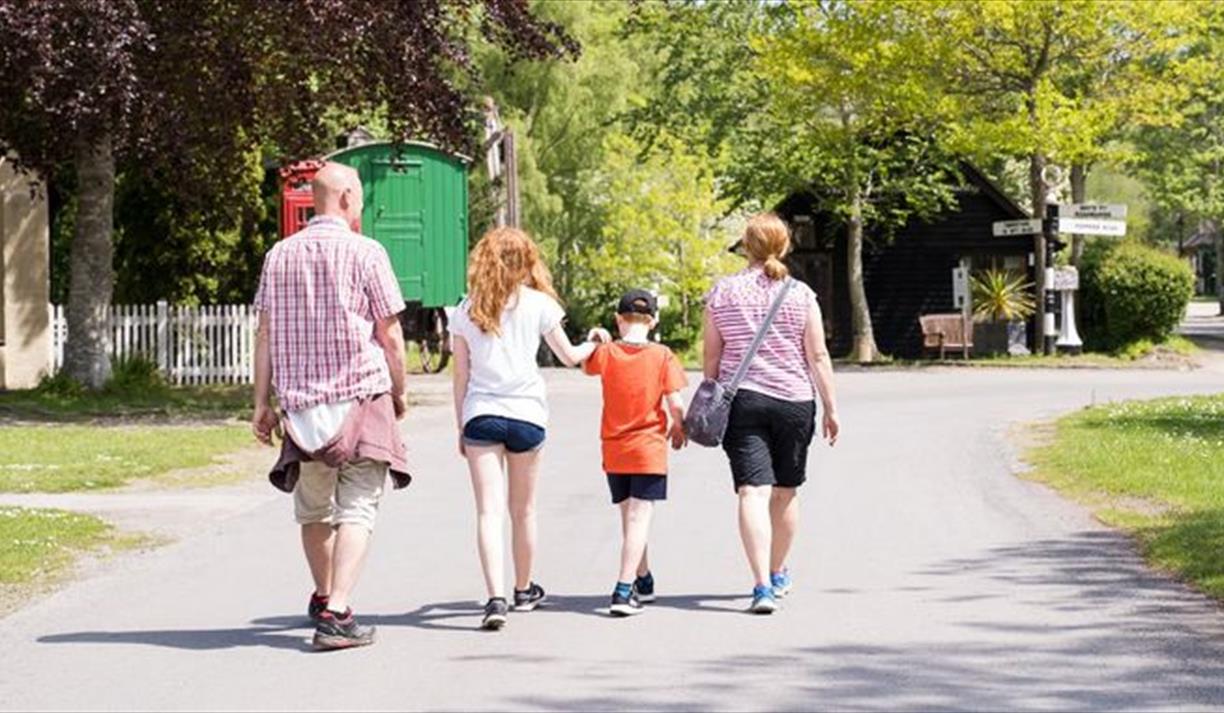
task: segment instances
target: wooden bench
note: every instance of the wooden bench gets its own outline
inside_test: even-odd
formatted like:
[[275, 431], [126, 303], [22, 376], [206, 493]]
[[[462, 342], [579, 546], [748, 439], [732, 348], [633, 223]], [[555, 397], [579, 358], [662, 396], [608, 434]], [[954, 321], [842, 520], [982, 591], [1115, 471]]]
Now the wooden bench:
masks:
[[962, 357], [967, 359], [973, 346], [973, 326], [972, 321], [959, 313], [921, 315], [919, 319], [922, 331], [924, 351], [938, 349], [940, 360], [945, 359], [946, 349], [961, 349]]

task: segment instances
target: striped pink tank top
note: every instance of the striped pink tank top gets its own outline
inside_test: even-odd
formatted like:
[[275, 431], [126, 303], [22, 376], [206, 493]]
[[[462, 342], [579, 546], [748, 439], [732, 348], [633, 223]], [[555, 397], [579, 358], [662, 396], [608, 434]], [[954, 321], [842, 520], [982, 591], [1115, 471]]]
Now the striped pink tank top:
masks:
[[[816, 299], [810, 287], [801, 281], [796, 281], [785, 298], [740, 387], [787, 401], [813, 401], [815, 394], [804, 353], [803, 336], [809, 311]], [[752, 267], [719, 280], [706, 296], [705, 303], [724, 342], [718, 380], [725, 384], [729, 383], [743, 359], [783, 282], [770, 280], [759, 267]]]

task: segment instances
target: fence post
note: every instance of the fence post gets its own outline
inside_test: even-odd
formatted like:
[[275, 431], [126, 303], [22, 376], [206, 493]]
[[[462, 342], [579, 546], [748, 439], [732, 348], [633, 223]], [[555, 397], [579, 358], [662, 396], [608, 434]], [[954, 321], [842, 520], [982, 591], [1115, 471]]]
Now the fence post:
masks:
[[169, 312], [167, 300], [159, 300], [156, 304], [156, 338], [157, 362], [160, 370], [169, 377], [171, 371], [171, 365], [169, 361]]
[[54, 304], [48, 302], [48, 317], [51, 337], [48, 341], [48, 349], [46, 367], [46, 376], [52, 376], [57, 371], [55, 361], [55, 346], [57, 339], [57, 334], [58, 326], [56, 320], [56, 310]]

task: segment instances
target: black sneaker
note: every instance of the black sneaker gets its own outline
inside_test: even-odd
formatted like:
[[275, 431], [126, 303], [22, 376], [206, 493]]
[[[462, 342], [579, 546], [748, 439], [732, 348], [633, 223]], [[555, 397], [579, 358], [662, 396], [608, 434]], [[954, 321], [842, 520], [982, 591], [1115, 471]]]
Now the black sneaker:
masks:
[[314, 650], [323, 651], [352, 648], [370, 645], [375, 642], [375, 628], [371, 626], [362, 626], [358, 624], [350, 609], [341, 617], [331, 610], [324, 610], [319, 616], [313, 641]]
[[613, 593], [609, 612], [614, 617], [626, 617], [635, 615], [640, 613], [645, 610], [636, 593], [632, 591], [627, 595], [622, 595], [616, 592]]
[[647, 572], [646, 575], [636, 578], [633, 585], [639, 601], [644, 604], [654, 602], [655, 600], [655, 584], [652, 572]]
[[326, 610], [328, 602], [328, 597], [319, 595], [316, 593], [312, 593], [308, 605], [308, 617], [311, 623], [317, 625], [321, 614]]
[[504, 598], [498, 597], [489, 599], [485, 606], [484, 612], [484, 616], [481, 627], [486, 630], [500, 630], [507, 622], [508, 605]]
[[514, 595], [514, 611], [525, 612], [529, 612], [533, 610], [538, 606], [546, 601], [546, 594], [543, 588], [533, 581], [526, 590], [515, 590]]

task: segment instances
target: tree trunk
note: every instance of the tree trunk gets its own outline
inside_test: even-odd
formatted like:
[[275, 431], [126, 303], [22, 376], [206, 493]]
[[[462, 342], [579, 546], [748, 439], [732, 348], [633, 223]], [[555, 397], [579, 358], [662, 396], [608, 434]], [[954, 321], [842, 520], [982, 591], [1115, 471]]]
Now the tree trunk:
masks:
[[[1076, 163], [1071, 168], [1070, 182], [1072, 202], [1078, 204], [1086, 202], [1086, 187], [1087, 167], [1081, 163]], [[1070, 264], [1078, 268], [1084, 249], [1084, 235], [1073, 235], [1071, 249]]]
[[67, 309], [68, 337], [65, 347], [64, 363], [67, 375], [93, 390], [102, 387], [110, 376], [108, 345], [107, 317], [114, 284], [112, 234], [115, 173], [111, 136], [104, 135], [91, 140], [79, 140], [74, 163], [78, 185], [78, 210], [70, 257], [70, 286]]
[[[1034, 353], [1041, 353], [1044, 349], [1045, 335], [1044, 309], [1046, 256], [1044, 231], [1034, 235], [1034, 274], [1035, 297], [1038, 309], [1036, 313], [1034, 335]], [[1032, 218], [1041, 220], [1045, 218], [1045, 208], [1047, 197], [1047, 189], [1043, 175], [1046, 164], [1046, 158], [1042, 152], [1036, 151], [1030, 155], [1030, 183]]]
[[853, 342], [851, 358], [861, 364], [876, 361], [880, 355], [875, 340], [869, 306], [865, 291], [862, 254], [863, 248], [863, 236], [862, 199], [861, 191], [856, 186], [851, 189], [851, 212], [847, 227], [847, 248], [849, 291], [852, 321]]

